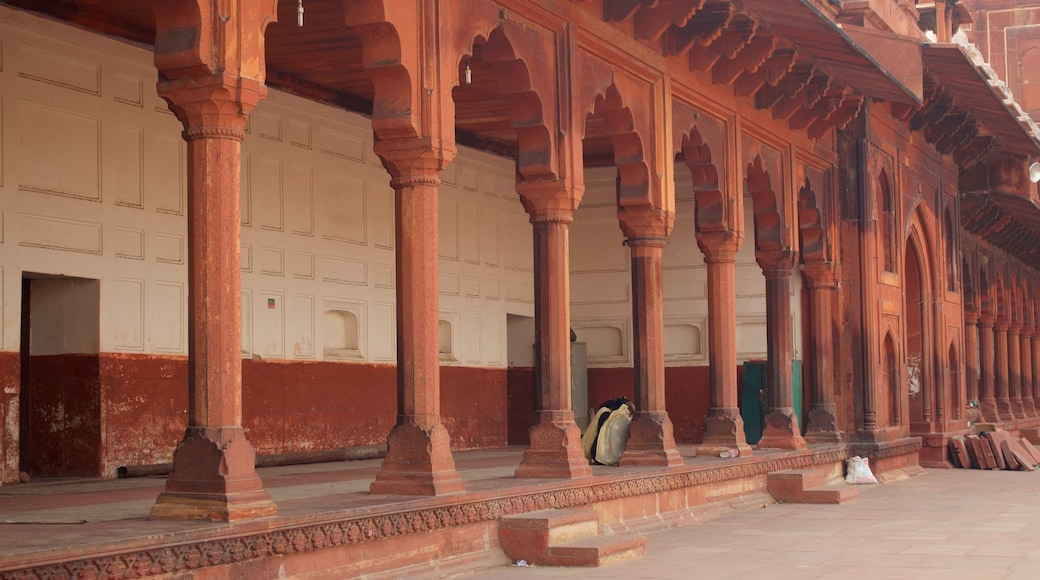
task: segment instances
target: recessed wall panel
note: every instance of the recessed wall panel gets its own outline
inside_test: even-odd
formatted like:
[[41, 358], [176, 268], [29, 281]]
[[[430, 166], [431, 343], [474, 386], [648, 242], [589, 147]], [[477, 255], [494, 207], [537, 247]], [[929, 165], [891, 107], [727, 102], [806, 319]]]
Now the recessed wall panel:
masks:
[[112, 128], [111, 140], [106, 157], [112, 160], [108, 162], [104, 173], [105, 193], [115, 204], [138, 208], [143, 207], [143, 133], [139, 128], [123, 125], [117, 125]]
[[19, 144], [18, 169], [21, 180], [19, 184], [20, 189], [96, 201], [100, 201], [100, 120], [94, 117], [48, 107], [21, 100], [17, 105], [18, 115], [16, 140]]
[[104, 318], [105, 322], [111, 327], [113, 345], [116, 350], [127, 351], [144, 351], [144, 308], [145, 304], [144, 291], [144, 280], [138, 279], [116, 278], [109, 286], [111, 303], [112, 307]]
[[364, 181], [351, 177], [321, 171], [316, 177], [316, 197], [318, 229], [322, 238], [354, 244], [363, 245], [367, 243], [366, 220], [366, 197]]

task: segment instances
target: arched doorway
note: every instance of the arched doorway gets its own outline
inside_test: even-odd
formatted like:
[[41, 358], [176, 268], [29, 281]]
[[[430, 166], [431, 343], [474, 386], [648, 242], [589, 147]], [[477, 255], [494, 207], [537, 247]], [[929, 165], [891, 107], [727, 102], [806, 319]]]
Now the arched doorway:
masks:
[[928, 432], [932, 414], [932, 398], [929, 391], [931, 377], [928, 376], [927, 365], [928, 319], [929, 289], [924, 272], [923, 264], [916, 243], [911, 239], [907, 245], [903, 272], [905, 327], [905, 348], [907, 364], [907, 388], [909, 395], [909, 414], [912, 432]]

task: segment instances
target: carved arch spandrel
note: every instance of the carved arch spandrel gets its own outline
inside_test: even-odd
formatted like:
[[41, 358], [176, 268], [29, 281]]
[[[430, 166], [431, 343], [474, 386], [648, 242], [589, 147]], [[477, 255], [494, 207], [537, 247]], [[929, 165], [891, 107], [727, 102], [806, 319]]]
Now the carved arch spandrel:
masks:
[[[499, 96], [508, 102], [511, 128], [516, 132], [518, 143], [517, 171], [520, 177], [528, 181], [566, 178], [566, 171], [560, 165], [557, 136], [567, 133], [559, 129], [558, 116], [552, 113], [558, 98], [556, 56], [553, 48], [556, 44], [550, 32], [536, 29], [509, 18], [504, 18], [496, 11], [494, 15], [485, 14], [468, 34], [452, 36], [454, 52], [443, 57], [445, 61], [455, 63], [453, 94], [461, 92], [465, 85], [465, 71], [479, 44], [484, 74], [493, 75]], [[474, 11], [478, 6], [489, 6], [484, 2], [472, 2]], [[454, 115], [455, 105], [454, 99], [450, 106]]]
[[[372, 125], [376, 137], [381, 140], [400, 139], [431, 136], [432, 120], [422, 113], [424, 103], [432, 105], [430, 95], [423, 90], [424, 69], [418, 44], [424, 36], [424, 20], [421, 12], [422, 4], [413, 0], [343, 0], [345, 24], [359, 36], [362, 42], [362, 63], [374, 86]], [[407, 46], [402, 39], [409, 41]]]
[[[225, 74], [251, 79], [263, 83], [266, 76], [266, 65], [264, 55], [264, 34], [268, 25], [277, 20], [277, 0], [265, 0], [230, 2], [226, 7], [213, 0], [198, 0], [174, 2], [167, 0], [153, 0], [152, 6], [156, 22], [155, 61], [157, 67], [166, 80], [211, 74]], [[235, 31], [237, 42], [222, 47], [218, 40], [230, 29]]]
[[725, 123], [707, 114], [703, 114], [680, 102], [675, 102], [673, 108], [674, 152], [690, 173], [695, 201], [695, 214], [696, 234], [700, 243], [735, 243], [738, 249], [744, 240], [744, 221], [743, 198], [737, 189], [730, 187], [725, 156], [727, 136]]
[[828, 238], [828, 226], [823, 208], [825, 200], [818, 195], [818, 188], [825, 186], [822, 172], [814, 171], [806, 167], [804, 181], [798, 192], [798, 221], [799, 249], [804, 263], [827, 263], [831, 261], [831, 249]]
[[[755, 156], [752, 162], [748, 164], [746, 174], [746, 188], [752, 199], [754, 214], [754, 233], [756, 257], [763, 267], [765, 262], [779, 260], [792, 262], [787, 267], [793, 266], [793, 261], [797, 258], [793, 242], [794, 233], [787, 222], [782, 189], [778, 191], [774, 187], [772, 176], [761, 154]], [[782, 179], [777, 181], [782, 188]]]
[[669, 235], [674, 221], [674, 201], [671, 182], [672, 176], [671, 157], [669, 153], [671, 138], [669, 105], [660, 73], [648, 69], [635, 72], [617, 67], [605, 59], [610, 54], [595, 54], [592, 49], [607, 51], [606, 47], [582, 47], [573, 65], [581, 73], [574, 89], [573, 110], [582, 123], [582, 139], [588, 138], [592, 119], [601, 126], [613, 145], [613, 158], [620, 178], [618, 201], [619, 217], [640, 215], [640, 220], [654, 214], [652, 219], [665, 229], [656, 235]]
[[[921, 251], [926, 253], [920, 258], [927, 261], [928, 290], [931, 294], [933, 300], [937, 300], [944, 292], [943, 281], [937, 270], [936, 257], [942, 255], [936, 253], [939, 247], [936, 226], [939, 220], [932, 210], [919, 198], [909, 210], [905, 226], [903, 230], [904, 240], [908, 241], [911, 235], [917, 235]], [[904, 243], [903, 254], [906, 251]]]

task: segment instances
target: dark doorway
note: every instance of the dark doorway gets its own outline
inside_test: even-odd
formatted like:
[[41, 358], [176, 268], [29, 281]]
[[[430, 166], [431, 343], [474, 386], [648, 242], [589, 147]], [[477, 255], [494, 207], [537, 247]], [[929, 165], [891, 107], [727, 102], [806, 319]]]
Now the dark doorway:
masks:
[[100, 284], [98, 280], [26, 273], [22, 283], [20, 427], [19, 469], [35, 477], [100, 476], [101, 424], [99, 347], [100, 337]]

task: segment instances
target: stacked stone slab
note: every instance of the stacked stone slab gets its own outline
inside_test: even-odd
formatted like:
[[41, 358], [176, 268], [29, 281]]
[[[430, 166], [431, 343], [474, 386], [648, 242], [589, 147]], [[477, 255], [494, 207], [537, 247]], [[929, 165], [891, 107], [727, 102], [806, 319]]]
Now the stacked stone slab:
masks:
[[980, 435], [954, 436], [949, 440], [949, 451], [953, 465], [960, 468], [1033, 471], [1040, 467], [1040, 452], [1026, 439], [1013, 436], [1005, 431], [988, 431]]

